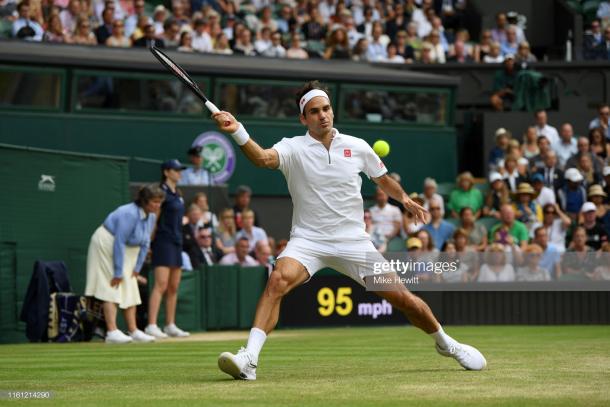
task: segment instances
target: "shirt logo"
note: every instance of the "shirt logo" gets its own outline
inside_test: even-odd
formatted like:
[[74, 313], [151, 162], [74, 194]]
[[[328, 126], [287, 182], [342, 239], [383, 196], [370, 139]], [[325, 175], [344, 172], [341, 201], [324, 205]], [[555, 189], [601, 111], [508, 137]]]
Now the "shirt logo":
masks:
[[381, 168], [384, 168], [385, 166], [383, 162], [381, 160], [378, 165], [380, 169]]
[[351, 157], [351, 149], [344, 149], [344, 157]]

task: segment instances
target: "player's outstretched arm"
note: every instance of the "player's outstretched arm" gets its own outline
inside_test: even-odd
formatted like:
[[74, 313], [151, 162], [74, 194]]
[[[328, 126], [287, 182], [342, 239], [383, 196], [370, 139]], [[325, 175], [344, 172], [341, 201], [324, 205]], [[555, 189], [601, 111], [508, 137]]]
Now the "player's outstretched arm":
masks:
[[241, 123], [240, 124], [230, 112], [223, 111], [212, 114], [212, 117], [216, 122], [220, 131], [230, 134], [240, 147], [242, 151], [251, 162], [258, 167], [273, 169], [279, 168], [279, 156], [277, 151], [273, 149], [264, 149], [255, 142], [249, 135]]
[[406, 210], [414, 216], [416, 222], [428, 223], [429, 219], [429, 212], [420, 205], [411, 199], [403, 189], [400, 184], [386, 174], [385, 174], [380, 177], [371, 179], [384, 190], [384, 192], [394, 199], [402, 203]]

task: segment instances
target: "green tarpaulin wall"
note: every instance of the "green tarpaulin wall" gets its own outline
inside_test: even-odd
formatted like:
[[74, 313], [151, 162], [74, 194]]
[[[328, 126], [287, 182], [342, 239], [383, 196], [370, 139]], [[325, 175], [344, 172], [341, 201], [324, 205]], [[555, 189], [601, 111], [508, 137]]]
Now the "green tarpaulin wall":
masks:
[[35, 260], [64, 260], [69, 270], [71, 283], [74, 291], [81, 294], [84, 290], [85, 280], [86, 253], [90, 237], [109, 212], [129, 200], [128, 191], [129, 177], [127, 159], [120, 157], [96, 156], [18, 147], [0, 144], [0, 181], [3, 191], [0, 207], [0, 342], [25, 340], [24, 327], [18, 318]]

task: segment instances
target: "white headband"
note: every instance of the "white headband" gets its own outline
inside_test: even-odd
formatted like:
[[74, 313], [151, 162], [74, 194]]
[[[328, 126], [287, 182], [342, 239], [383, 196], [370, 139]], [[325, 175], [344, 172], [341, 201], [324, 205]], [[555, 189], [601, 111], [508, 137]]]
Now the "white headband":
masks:
[[312, 89], [303, 96], [300, 100], [299, 105], [301, 114], [303, 114], [303, 111], [306, 104], [312, 99], [319, 96], [323, 97], [330, 101], [328, 95], [323, 91], [319, 89]]

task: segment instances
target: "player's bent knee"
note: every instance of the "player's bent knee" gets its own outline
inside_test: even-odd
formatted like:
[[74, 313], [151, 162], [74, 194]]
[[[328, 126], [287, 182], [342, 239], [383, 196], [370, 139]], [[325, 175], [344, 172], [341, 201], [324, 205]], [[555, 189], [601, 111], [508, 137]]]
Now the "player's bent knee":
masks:
[[276, 296], [281, 297], [288, 293], [290, 285], [290, 282], [288, 278], [285, 273], [280, 270], [275, 270], [270, 276], [267, 285], [267, 290], [272, 296]]

